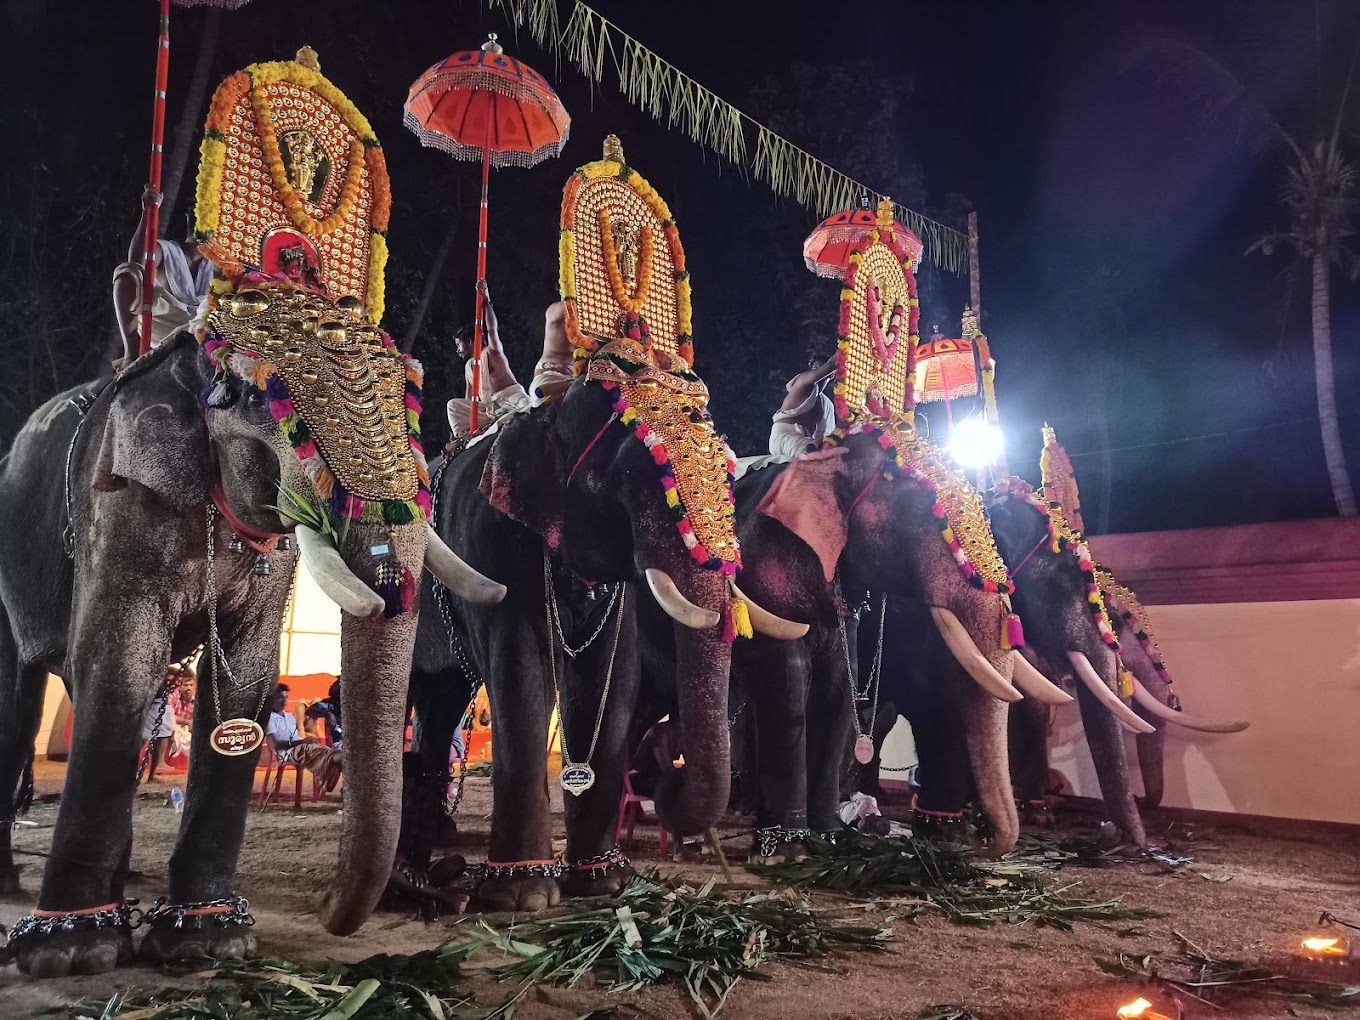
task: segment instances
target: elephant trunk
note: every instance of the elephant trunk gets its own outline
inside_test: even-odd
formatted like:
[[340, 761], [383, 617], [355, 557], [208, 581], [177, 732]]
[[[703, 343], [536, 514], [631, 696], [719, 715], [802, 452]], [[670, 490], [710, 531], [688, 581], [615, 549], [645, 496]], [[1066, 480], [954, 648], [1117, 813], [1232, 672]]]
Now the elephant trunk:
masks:
[[1163, 730], [1158, 729], [1154, 734], [1139, 734], [1136, 739], [1138, 757], [1144, 788], [1143, 806], [1153, 810], [1160, 805], [1164, 794], [1164, 757], [1165, 735]]
[[[1094, 693], [1092, 684], [1085, 682], [1078, 688], [1078, 699], [1082, 720], [1105, 805], [1112, 818], [1123, 830], [1126, 837], [1139, 846], [1147, 846], [1147, 837], [1132, 793], [1120, 718], [1108, 709], [1107, 700]], [[1101, 676], [1085, 655], [1080, 658], [1114, 699], [1119, 700], [1112, 690], [1115, 656], [1111, 652], [1099, 656], [1109, 678]]]
[[[728, 694], [731, 647], [722, 640], [721, 628], [713, 627], [697, 630], [682, 623], [674, 624], [678, 718], [685, 765], [663, 777], [654, 797], [659, 824], [679, 836], [699, 835], [715, 824], [727, 807], [730, 790], [730, 748], [728, 736]], [[704, 596], [697, 601], [704, 605], [721, 606], [728, 593], [724, 579], [714, 572], [689, 573]]]
[[1010, 778], [1008, 744], [1008, 705], [996, 699], [976, 684], [963, 684], [965, 735], [979, 804], [993, 825], [993, 834], [988, 846], [989, 855], [999, 857], [1010, 851], [1018, 839], [1019, 821]]
[[[344, 770], [345, 806], [338, 862], [332, 887], [326, 892], [319, 912], [327, 931], [345, 936], [357, 930], [372, 913], [389, 880], [400, 828], [403, 736], [407, 704], [407, 688], [416, 631], [419, 588], [409, 610], [391, 617], [343, 615], [341, 626], [341, 697], [345, 712]], [[425, 555], [426, 529], [422, 524], [391, 529], [392, 552], [417, 579]], [[388, 530], [354, 526], [347, 544], [350, 562], [363, 558], [373, 542], [388, 540]], [[373, 563], [356, 571], [361, 576], [373, 576]]]

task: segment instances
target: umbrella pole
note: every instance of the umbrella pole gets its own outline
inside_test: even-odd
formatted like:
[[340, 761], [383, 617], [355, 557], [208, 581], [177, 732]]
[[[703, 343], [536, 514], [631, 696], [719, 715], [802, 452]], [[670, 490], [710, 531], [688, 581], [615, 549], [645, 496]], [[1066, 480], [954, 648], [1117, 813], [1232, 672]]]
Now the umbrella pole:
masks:
[[480, 203], [477, 266], [477, 282], [474, 333], [472, 387], [469, 421], [469, 431], [474, 434], [478, 431], [482, 390], [483, 329], [485, 298], [482, 285], [485, 281], [486, 270], [490, 149], [492, 138], [492, 119], [488, 116], [485, 142]]
[[[153, 122], [150, 166], [148, 178], [149, 187], [160, 192], [165, 113], [165, 101], [168, 77], [170, 0], [160, 0], [159, 36], [153, 108]], [[146, 354], [150, 349], [152, 338], [152, 320], [158, 256], [157, 243], [159, 228], [159, 205], [154, 204], [147, 208], [144, 253], [139, 355]]]

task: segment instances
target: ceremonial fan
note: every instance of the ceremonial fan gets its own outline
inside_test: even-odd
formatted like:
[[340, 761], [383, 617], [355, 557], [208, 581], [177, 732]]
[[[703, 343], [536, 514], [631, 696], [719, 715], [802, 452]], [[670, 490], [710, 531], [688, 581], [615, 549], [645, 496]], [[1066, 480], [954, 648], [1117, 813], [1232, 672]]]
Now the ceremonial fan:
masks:
[[[492, 165], [530, 167], [560, 154], [568, 137], [570, 118], [557, 95], [541, 75], [516, 58], [506, 55], [492, 33], [479, 50], [460, 51], [429, 68], [411, 87], [405, 106], [405, 122], [425, 146], [437, 148], [459, 159], [482, 161], [482, 187], [479, 212], [477, 279], [480, 284], [486, 276], [489, 169]], [[472, 432], [478, 429], [481, 388], [481, 367], [484, 296], [479, 286], [476, 295], [470, 425]]]

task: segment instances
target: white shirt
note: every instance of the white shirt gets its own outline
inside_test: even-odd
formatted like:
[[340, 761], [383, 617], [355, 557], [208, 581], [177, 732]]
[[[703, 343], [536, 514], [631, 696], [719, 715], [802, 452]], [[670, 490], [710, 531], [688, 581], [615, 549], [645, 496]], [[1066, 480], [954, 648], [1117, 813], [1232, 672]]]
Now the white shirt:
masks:
[[[266, 732], [269, 737], [278, 742], [285, 743], [300, 740], [296, 719], [292, 713], [273, 712], [270, 716]], [[277, 753], [280, 760], [288, 760], [291, 749], [280, 749]]]

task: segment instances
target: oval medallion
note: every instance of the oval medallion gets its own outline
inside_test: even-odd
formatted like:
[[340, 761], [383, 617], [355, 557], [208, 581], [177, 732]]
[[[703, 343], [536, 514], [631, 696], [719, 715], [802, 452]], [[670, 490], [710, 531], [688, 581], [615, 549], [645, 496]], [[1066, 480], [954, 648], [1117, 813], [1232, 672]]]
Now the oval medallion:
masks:
[[867, 735], [861, 735], [855, 740], [854, 751], [855, 760], [861, 764], [868, 764], [873, 760], [874, 754], [874, 746], [871, 738]]
[[594, 771], [589, 764], [573, 764], [563, 768], [559, 778], [559, 782], [564, 791], [575, 796], [579, 796], [593, 786], [595, 779]]
[[253, 720], [242, 718], [234, 718], [223, 721], [212, 732], [209, 739], [211, 747], [215, 752], [227, 756], [238, 756], [247, 754], [255, 750], [263, 743], [264, 733], [259, 724]]

